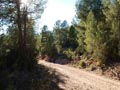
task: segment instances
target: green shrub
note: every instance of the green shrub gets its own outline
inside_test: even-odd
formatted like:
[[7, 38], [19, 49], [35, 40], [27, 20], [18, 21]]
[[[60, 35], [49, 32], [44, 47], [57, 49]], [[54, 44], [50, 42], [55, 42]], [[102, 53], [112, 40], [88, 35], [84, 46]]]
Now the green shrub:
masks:
[[70, 49], [67, 50], [63, 52], [66, 54], [66, 55], [68, 59], [70, 59], [74, 60], [78, 58], [78, 55], [76, 55], [75, 51], [74, 51]]
[[79, 64], [80, 66], [80, 68], [85, 68], [86, 66], [86, 64], [84, 60], [80, 60]]

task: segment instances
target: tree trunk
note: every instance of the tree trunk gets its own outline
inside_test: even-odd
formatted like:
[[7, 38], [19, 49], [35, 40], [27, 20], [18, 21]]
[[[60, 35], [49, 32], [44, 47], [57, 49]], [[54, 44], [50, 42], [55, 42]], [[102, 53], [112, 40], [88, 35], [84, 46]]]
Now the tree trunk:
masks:
[[23, 40], [22, 29], [21, 25], [22, 27], [21, 22], [21, 18], [20, 5], [20, 0], [16, 0], [17, 10], [17, 22], [19, 35], [18, 37], [19, 39], [19, 49], [21, 54], [22, 52], [21, 53], [23, 45], [22, 38]]
[[26, 48], [26, 38], [27, 32], [26, 34], [27, 26], [27, 7], [25, 5], [24, 10], [24, 14], [23, 12], [24, 16], [24, 48]]

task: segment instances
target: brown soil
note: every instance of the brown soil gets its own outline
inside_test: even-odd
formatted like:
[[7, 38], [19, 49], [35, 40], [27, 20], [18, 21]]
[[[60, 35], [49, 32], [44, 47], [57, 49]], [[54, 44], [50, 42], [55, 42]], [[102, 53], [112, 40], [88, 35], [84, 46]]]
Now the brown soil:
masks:
[[45, 65], [47, 67], [55, 69], [59, 76], [60, 74], [60, 77], [59, 78], [65, 81], [63, 82], [65, 83], [60, 82], [62, 83], [59, 83], [60, 88], [64, 88], [61, 90], [120, 90], [120, 82], [115, 80], [110, 79], [103, 76], [97, 75], [93, 73], [88, 72], [81, 69], [77, 69], [66, 65], [62, 65], [46, 62], [41, 60], [37, 63]]

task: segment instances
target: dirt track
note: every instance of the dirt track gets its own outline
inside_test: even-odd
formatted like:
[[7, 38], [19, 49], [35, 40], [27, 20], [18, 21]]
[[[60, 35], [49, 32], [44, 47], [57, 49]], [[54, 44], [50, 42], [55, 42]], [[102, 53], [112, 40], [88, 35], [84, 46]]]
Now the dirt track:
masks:
[[59, 83], [60, 88], [63, 88], [63, 90], [120, 90], [120, 82], [113, 80], [111, 80], [102, 76], [100, 76], [87, 72], [83, 70], [78, 69], [71, 67], [70, 67], [66, 65], [61, 65], [47, 62], [43, 61], [41, 61], [40, 59], [39, 64], [41, 64], [56, 70], [56, 73], [57, 71], [59, 75], [60, 73], [60, 77], [62, 81], [63, 79], [64, 83], [60, 82], [62, 83]]

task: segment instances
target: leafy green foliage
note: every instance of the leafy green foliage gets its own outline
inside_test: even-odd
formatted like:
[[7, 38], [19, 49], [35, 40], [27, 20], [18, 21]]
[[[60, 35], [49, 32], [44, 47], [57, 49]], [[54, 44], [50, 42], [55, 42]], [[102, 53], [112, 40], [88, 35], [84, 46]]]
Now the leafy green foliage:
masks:
[[105, 0], [107, 1], [101, 0], [90, 0], [92, 1], [86, 0], [78, 0], [76, 4], [76, 12], [78, 17], [80, 21], [80, 23], [76, 27], [78, 32], [77, 37], [78, 35], [78, 39], [77, 39], [79, 46], [78, 44], [77, 52], [81, 53], [82, 51], [82, 54], [88, 53], [94, 61], [95, 60], [96, 60], [102, 63], [108, 62], [108, 61], [112, 60], [116, 60], [118, 59], [119, 49], [119, 29], [119, 23], [118, 14], [120, 5], [119, 4], [117, 0], [112, 1], [110, 0]]
[[60, 77], [55, 74], [55, 71], [52, 70], [45, 67], [41, 65], [38, 66], [33, 68], [31, 72], [25, 71], [18, 71], [12, 72], [6, 71], [2, 71], [0, 75], [0, 89], [5, 90], [14, 90], [12, 89], [21, 90], [49, 90], [50, 88], [53, 89], [59, 90], [60, 88], [56, 85], [60, 82], [55, 79], [57, 79]]
[[74, 50], [76, 49], [78, 45], [77, 38], [77, 34], [76, 30], [74, 26], [73, 27], [72, 25], [68, 31], [68, 45], [69, 43], [68, 48], [70, 48]]
[[[4, 26], [8, 26], [8, 27], [5, 34], [0, 34], [0, 71], [2, 72], [0, 75], [0, 79], [1, 81], [1, 77], [6, 76], [5, 80], [9, 80], [7, 88], [8, 87], [10, 89], [14, 89], [14, 86], [12, 86], [13, 82], [10, 82], [11, 78], [14, 78], [16, 73], [14, 73], [14, 70], [18, 72], [22, 70], [25, 71], [32, 70], [32, 69], [36, 64], [36, 57], [39, 53], [43, 56], [47, 56], [51, 59], [49, 60], [54, 62], [57, 58], [66, 58], [70, 60], [82, 60], [78, 63], [81, 67], [85, 67], [87, 65], [91, 65], [93, 64], [92, 68], [94, 68], [94, 62], [98, 64], [99, 65], [95, 65], [95, 67], [109, 63], [111, 61], [119, 61], [120, 57], [120, 30], [119, 32], [120, 26], [120, 0], [78, 0], [76, 3], [76, 19], [75, 17], [70, 27], [65, 19], [62, 23], [59, 19], [56, 21], [54, 26], [53, 31], [49, 31], [47, 25], [43, 25], [42, 31], [39, 35], [34, 31], [34, 27], [35, 21], [38, 17], [40, 17], [44, 10], [46, 1], [42, 0], [33, 0], [34, 3], [28, 3], [31, 4], [27, 7], [21, 7], [20, 0], [1, 0], [0, 3], [0, 29], [4, 29]], [[25, 85], [31, 84], [36, 87], [35, 89], [39, 88], [39, 83], [43, 83], [38, 81], [30, 80], [32, 81], [24, 81], [21, 83], [28, 83]], [[44, 89], [48, 88], [49, 81], [47, 84], [43, 82], [46, 86], [47, 85], [46, 87], [40, 86]], [[81, 56], [85, 56], [83, 61]], [[29, 74], [30, 76], [33, 74], [29, 73]], [[45, 78], [46, 81], [49, 80]], [[20, 74], [18, 75], [22, 75], [24, 74]]]
[[53, 33], [48, 30], [47, 26], [44, 26], [42, 30], [41, 37], [40, 41], [41, 39], [40, 47], [41, 45], [40, 50], [40, 52], [42, 56], [45, 56], [46, 55], [53, 59], [54, 59], [57, 54], [57, 53], [54, 43]]
[[119, 21], [120, 23], [119, 17], [120, 19], [119, 14], [120, 11], [119, 10], [120, 7], [119, 0], [117, 0], [119, 1], [115, 0], [112, 2], [109, 0], [105, 1], [103, 1], [103, 4], [105, 8], [104, 7], [103, 11], [106, 17], [107, 26], [108, 30], [109, 28], [110, 34], [109, 33], [110, 37], [108, 41], [109, 41], [109, 45], [110, 45], [109, 49], [110, 55], [109, 54], [110, 59], [114, 59], [115, 61], [120, 59], [118, 58], [119, 56], [119, 51], [120, 53], [119, 47], [120, 43], [119, 39], [120, 41], [119, 37], [120, 39], [119, 34], [120, 34], [119, 31], [120, 26], [119, 23], [120, 25]]
[[68, 25], [66, 21], [63, 21], [63, 23], [60, 23], [59, 19], [57, 22], [56, 20], [56, 23], [54, 27], [53, 33], [54, 37], [54, 43], [56, 47], [58, 54], [63, 53], [63, 50], [67, 48], [68, 44], [67, 46], [68, 42], [67, 44], [68, 39], [67, 35], [68, 36], [67, 32], [68, 34]]
[[104, 24], [104, 22], [97, 21], [94, 16], [93, 12], [91, 11], [88, 16], [87, 21], [87, 29], [85, 33], [86, 37], [85, 41], [86, 45], [86, 49], [89, 54], [91, 54], [93, 59], [96, 60], [100, 61], [101, 62], [105, 63], [105, 62], [107, 59], [108, 52], [107, 48], [108, 50], [107, 45], [107, 41], [109, 37], [109, 34], [106, 33], [110, 33], [105, 29], [103, 22]]
[[80, 68], [85, 68], [86, 66], [86, 64], [84, 60], [80, 60], [79, 64], [80, 66]]

